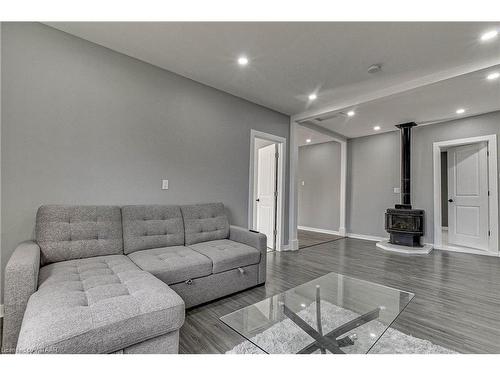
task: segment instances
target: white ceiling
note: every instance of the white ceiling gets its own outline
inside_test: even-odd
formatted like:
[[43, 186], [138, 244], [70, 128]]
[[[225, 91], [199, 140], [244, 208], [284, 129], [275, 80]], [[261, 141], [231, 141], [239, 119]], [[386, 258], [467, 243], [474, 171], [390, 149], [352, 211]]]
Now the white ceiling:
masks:
[[[304, 146], [334, 141], [333, 137], [327, 135], [303, 126], [297, 126], [297, 130], [296, 134], [297, 138], [297, 142], [299, 146]], [[311, 140], [311, 142], [307, 142], [307, 138]]]
[[[369, 94], [403, 86], [424, 78], [433, 83], [440, 79], [428, 80], [442, 72], [456, 70], [466, 66], [488, 66], [500, 63], [500, 39], [486, 43], [479, 43], [479, 35], [488, 29], [500, 27], [499, 23], [362, 23], [358, 22], [348, 23], [229, 23], [121, 22], [62, 22], [48, 25], [262, 105], [290, 115], [318, 111], [348, 102], [364, 103]], [[358, 106], [356, 120], [334, 121], [320, 124], [349, 137], [371, 134], [372, 124], [379, 124], [386, 130], [403, 118], [420, 121], [449, 117], [457, 105], [469, 108], [467, 114], [500, 109], [500, 98], [493, 85], [485, 86], [481, 77], [475, 82], [474, 73], [469, 77], [460, 77], [390, 96]], [[366, 70], [373, 63], [383, 63], [383, 72], [371, 75]], [[241, 67], [235, 61], [240, 54], [246, 54], [250, 61], [249, 66]], [[310, 92], [318, 92], [318, 99], [310, 104], [307, 97]]]
[[[500, 72], [500, 65], [478, 71], [428, 85], [351, 107], [331, 114], [332, 118], [325, 114], [326, 119], [322, 121], [315, 120], [311, 122], [351, 138], [396, 130], [394, 125], [413, 121], [419, 124], [433, 123], [500, 110], [500, 79], [491, 82], [485, 78], [489, 73], [495, 71]], [[354, 110], [356, 114], [352, 118], [344, 115], [350, 109]], [[460, 108], [467, 110], [464, 114], [456, 115], [456, 110]], [[379, 131], [373, 130], [374, 126], [381, 126]]]

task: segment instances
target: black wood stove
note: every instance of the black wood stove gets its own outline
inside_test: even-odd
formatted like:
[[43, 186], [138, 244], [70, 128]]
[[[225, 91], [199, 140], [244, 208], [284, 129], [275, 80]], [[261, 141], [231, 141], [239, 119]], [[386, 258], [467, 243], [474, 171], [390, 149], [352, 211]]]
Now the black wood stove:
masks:
[[412, 209], [410, 192], [411, 186], [411, 129], [418, 124], [412, 122], [395, 126], [400, 129], [401, 135], [401, 204], [396, 204], [395, 209], [389, 208], [385, 214], [385, 229], [390, 234], [390, 238], [389, 242], [393, 244], [414, 247], [421, 247], [420, 240], [424, 233], [424, 210], [416, 209]]

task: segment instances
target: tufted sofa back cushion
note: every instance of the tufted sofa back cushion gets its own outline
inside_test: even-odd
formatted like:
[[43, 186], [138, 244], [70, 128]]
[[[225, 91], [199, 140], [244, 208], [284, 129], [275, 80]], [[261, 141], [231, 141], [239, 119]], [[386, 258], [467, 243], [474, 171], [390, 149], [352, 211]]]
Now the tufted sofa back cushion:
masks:
[[187, 246], [196, 243], [229, 238], [229, 224], [228, 219], [225, 213], [224, 205], [221, 203], [209, 203], [207, 204], [201, 204], [181, 206], [185, 229], [185, 242]]
[[178, 206], [156, 205], [136, 205], [132, 206], [126, 206], [122, 208], [124, 243], [124, 251], [126, 255], [136, 251], [155, 248], [184, 245], [184, 226], [181, 211]]
[[36, 239], [41, 251], [41, 265], [62, 261], [106, 255], [123, 254], [123, 249], [121, 213], [120, 207], [114, 206], [77, 206], [55, 205], [45, 205], [38, 208], [36, 219]]

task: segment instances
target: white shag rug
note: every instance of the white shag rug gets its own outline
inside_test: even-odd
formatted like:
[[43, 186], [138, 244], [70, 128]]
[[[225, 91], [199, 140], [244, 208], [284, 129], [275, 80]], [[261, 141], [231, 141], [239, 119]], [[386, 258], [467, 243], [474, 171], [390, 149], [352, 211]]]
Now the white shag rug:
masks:
[[[271, 354], [288, 353], [295, 353], [315, 341], [307, 335], [294, 323], [289, 318], [275, 324], [261, 333], [253, 337], [251, 340]], [[420, 339], [403, 333], [395, 329], [388, 328], [381, 338], [371, 350], [369, 354], [454, 354], [455, 352], [426, 340]], [[366, 353], [373, 343], [375, 337], [379, 336], [386, 326], [375, 320], [354, 329], [346, 335], [356, 333], [357, 339], [354, 345], [341, 348], [345, 353]], [[321, 302], [323, 332], [329, 332], [360, 315], [325, 301]], [[225, 354], [264, 354], [264, 352], [248, 340], [232, 348]], [[296, 314], [313, 327], [317, 327], [316, 316], [316, 304], [313, 303]], [[314, 353], [320, 353], [319, 349]]]

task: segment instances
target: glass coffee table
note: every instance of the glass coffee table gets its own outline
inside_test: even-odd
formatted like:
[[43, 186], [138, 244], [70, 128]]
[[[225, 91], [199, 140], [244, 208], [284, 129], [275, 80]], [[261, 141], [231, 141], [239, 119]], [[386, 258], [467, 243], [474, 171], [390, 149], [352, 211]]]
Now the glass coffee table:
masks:
[[412, 293], [334, 273], [329, 274], [221, 317], [223, 322], [264, 352], [269, 354], [292, 353], [304, 354], [321, 353], [343, 354], [368, 353], [374, 345], [414, 297]]

